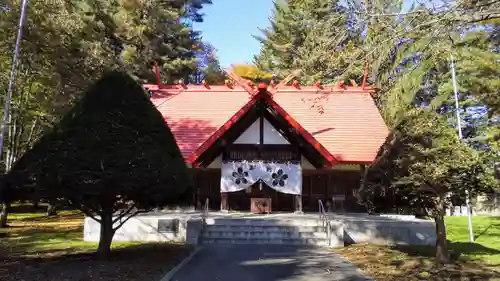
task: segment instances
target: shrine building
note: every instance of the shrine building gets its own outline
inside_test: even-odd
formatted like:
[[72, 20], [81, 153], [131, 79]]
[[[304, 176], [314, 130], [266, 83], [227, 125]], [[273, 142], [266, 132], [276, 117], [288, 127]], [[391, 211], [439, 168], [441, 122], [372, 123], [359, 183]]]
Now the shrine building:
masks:
[[287, 85], [286, 81], [277, 85], [273, 83], [253, 85], [234, 77], [224, 85], [186, 85], [181, 82], [176, 85], [143, 85], [151, 94], [151, 100], [162, 115], [173, 133], [187, 165], [192, 170], [196, 185], [193, 205], [201, 211], [207, 202], [210, 210], [266, 212], [317, 212], [320, 199], [329, 211], [363, 212], [365, 208], [358, 204], [355, 194], [359, 187], [361, 176], [366, 165], [372, 163], [388, 134], [388, 130], [377, 108], [371, 95], [375, 90], [371, 87], [354, 85], [348, 86], [340, 84], [328, 86], [317, 83], [312, 86], [300, 85], [296, 80]]

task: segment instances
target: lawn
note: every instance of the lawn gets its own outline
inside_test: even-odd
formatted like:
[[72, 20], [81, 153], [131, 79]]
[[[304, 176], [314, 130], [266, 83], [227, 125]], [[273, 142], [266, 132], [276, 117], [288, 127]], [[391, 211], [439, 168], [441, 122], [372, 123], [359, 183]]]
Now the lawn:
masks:
[[9, 216], [9, 228], [0, 231], [6, 233], [8, 237], [0, 238], [0, 281], [23, 280], [29, 281], [34, 280], [68, 281], [75, 280], [107, 280], [111, 281], [124, 280], [135, 281], [158, 280], [190, 253], [192, 247], [186, 245], [161, 243], [113, 243], [113, 250], [111, 256], [105, 260], [99, 259], [94, 255], [97, 244], [83, 241], [83, 217], [80, 213], [72, 211], [61, 211], [58, 216], [48, 217], [41, 213], [14, 213]]
[[470, 243], [468, 228], [467, 217], [446, 217], [447, 232], [453, 254], [453, 263], [446, 265], [437, 265], [434, 260], [434, 247], [418, 246], [393, 246], [389, 247], [370, 245], [354, 245], [336, 250], [358, 266], [367, 274], [384, 281], [397, 280], [491, 280], [500, 281], [500, 217], [473, 217], [473, 223], [476, 243]]

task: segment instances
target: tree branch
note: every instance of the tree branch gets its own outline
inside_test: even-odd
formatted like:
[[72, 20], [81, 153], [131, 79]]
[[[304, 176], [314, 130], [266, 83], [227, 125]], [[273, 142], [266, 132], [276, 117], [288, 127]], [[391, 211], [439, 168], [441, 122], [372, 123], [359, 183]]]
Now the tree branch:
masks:
[[462, 15], [457, 18], [456, 21], [464, 21], [468, 23], [475, 23], [490, 20], [496, 19], [500, 19], [500, 9], [499, 9], [491, 11], [469, 15]]
[[117, 217], [117, 218], [113, 220], [113, 224], [120, 220], [123, 217], [127, 215], [136, 207], [136, 203], [132, 204], [127, 210], [121, 210]]
[[145, 213], [149, 211], [147, 210], [137, 210], [128, 217], [124, 220], [119, 223], [116, 227], [113, 227], [113, 231], [115, 231], [119, 229], [121, 227], [130, 219], [141, 213]]
[[101, 223], [102, 220], [97, 218], [93, 213], [91, 210], [84, 206], [82, 205], [84, 204], [76, 203], [75, 201], [71, 200], [69, 200], [70, 204], [71, 205], [75, 207], [77, 209], [81, 211], [86, 215], [99, 223]]

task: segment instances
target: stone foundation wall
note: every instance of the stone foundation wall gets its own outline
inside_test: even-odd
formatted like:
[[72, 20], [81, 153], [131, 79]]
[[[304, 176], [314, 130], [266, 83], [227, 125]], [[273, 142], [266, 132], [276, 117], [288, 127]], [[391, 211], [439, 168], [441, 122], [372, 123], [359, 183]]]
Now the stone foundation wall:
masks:
[[[436, 238], [434, 222], [430, 221], [406, 218], [347, 215], [335, 215], [331, 221], [331, 245], [359, 243], [367, 243], [383, 245], [401, 244], [408, 245], [435, 245]], [[200, 239], [200, 233], [202, 225], [200, 216], [183, 214], [147, 215], [133, 217], [121, 227], [115, 234], [113, 241], [152, 241], [179, 242], [191, 244], [198, 244]], [[290, 226], [298, 224], [306, 226], [318, 223], [317, 215], [303, 215], [305, 218], [288, 213], [288, 217], [268, 219], [266, 224], [273, 223], [282, 226], [290, 224]], [[100, 225], [92, 219], [87, 217], [84, 223], [84, 240], [95, 242], [99, 240]], [[177, 227], [170, 229], [166, 229], [165, 222], [178, 220]], [[213, 223], [222, 218], [212, 217], [208, 219]], [[251, 219], [247, 218], [248, 224], [252, 225]], [[228, 217], [224, 219], [239, 220]]]
[[[198, 238], [201, 228], [201, 220], [183, 216], [174, 217], [170, 216], [166, 217], [160, 216], [138, 216], [132, 218], [128, 221], [120, 228], [116, 232], [113, 238], [113, 241], [130, 241], [163, 242], [178, 242], [192, 244], [198, 244]], [[94, 220], [88, 217], [84, 218], [84, 241], [93, 242], [98, 242], [100, 233], [100, 224]], [[178, 220], [176, 224], [177, 228], [167, 230], [162, 228], [162, 220], [164, 221], [169, 220], [172, 224], [173, 220]]]
[[350, 244], [367, 243], [381, 245], [394, 245], [398, 244], [407, 245], [435, 245], [436, 239], [435, 226], [432, 221], [424, 221], [420, 222], [412, 221], [378, 221], [374, 222], [366, 221], [344, 221], [343, 225], [344, 229], [344, 240], [345, 244]]

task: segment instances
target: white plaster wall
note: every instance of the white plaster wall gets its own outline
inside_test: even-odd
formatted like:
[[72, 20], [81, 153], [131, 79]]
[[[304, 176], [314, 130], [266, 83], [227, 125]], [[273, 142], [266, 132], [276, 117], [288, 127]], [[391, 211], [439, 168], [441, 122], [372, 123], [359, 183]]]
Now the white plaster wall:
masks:
[[260, 120], [256, 120], [255, 122], [240, 135], [234, 143], [237, 144], [259, 144], [260, 142]]
[[303, 170], [315, 170], [316, 168], [303, 156], [301, 156], [301, 166]]
[[207, 166], [207, 168], [216, 169], [221, 169], [222, 157], [222, 155], [220, 155], [216, 157], [210, 164], [210, 165]]
[[263, 140], [264, 144], [289, 144], [289, 143], [285, 138], [268, 120], [264, 119], [263, 126], [263, 130], [264, 136]]
[[[263, 144], [290, 144], [286, 139], [268, 120], [264, 119], [263, 126], [263, 133], [264, 135], [263, 140]], [[242, 133], [234, 142], [236, 144], [260, 144], [260, 120], [256, 120], [253, 124]]]

